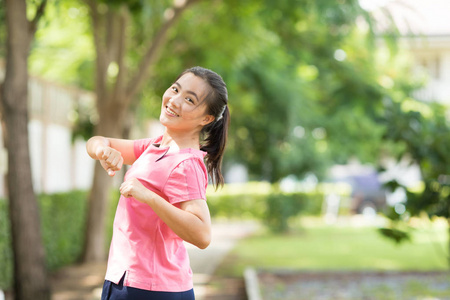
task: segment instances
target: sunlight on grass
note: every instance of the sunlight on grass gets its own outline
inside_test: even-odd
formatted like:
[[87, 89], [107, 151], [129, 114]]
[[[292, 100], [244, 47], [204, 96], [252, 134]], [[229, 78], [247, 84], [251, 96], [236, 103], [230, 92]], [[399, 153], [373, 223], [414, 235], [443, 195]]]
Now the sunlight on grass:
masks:
[[219, 269], [221, 275], [239, 276], [247, 266], [253, 266], [259, 268], [275, 268], [313, 270], [408, 270], [424, 271], [439, 270], [447, 270], [446, 227], [430, 222], [425, 225], [417, 225], [411, 233], [412, 237], [411, 241], [397, 244], [379, 234], [376, 227], [370, 226], [357, 227], [349, 225], [331, 226], [325, 225], [318, 219], [305, 219], [288, 234], [277, 235], [263, 231], [252, 237], [241, 240]]

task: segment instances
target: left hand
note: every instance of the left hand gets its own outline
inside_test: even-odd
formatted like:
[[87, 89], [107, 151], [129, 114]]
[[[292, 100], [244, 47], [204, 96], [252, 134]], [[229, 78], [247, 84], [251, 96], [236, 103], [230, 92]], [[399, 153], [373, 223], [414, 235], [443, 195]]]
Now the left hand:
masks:
[[145, 200], [150, 196], [152, 192], [148, 189], [136, 178], [130, 178], [121, 184], [120, 188], [120, 192], [124, 197], [128, 198], [132, 197], [141, 202], [146, 202]]

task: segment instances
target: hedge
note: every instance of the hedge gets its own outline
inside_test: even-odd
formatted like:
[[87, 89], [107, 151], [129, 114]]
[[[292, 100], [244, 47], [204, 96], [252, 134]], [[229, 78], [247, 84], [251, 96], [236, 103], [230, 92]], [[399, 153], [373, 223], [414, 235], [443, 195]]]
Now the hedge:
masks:
[[[87, 193], [84, 191], [72, 191], [72, 192], [47, 195], [43, 194], [38, 196], [38, 201], [40, 212], [42, 236], [46, 254], [47, 265], [50, 270], [56, 269], [62, 266], [74, 263], [80, 256], [82, 249], [86, 210], [87, 199]], [[12, 286], [13, 266], [13, 257], [11, 246], [7, 201], [0, 198], [0, 289], [7, 289]]]
[[6, 202], [4, 199], [0, 199], [0, 290], [4, 290], [8, 288], [12, 285], [12, 278], [13, 258], [11, 249], [10, 230], [10, 225], [8, 215], [8, 210]]
[[278, 185], [265, 182], [252, 182], [243, 184], [231, 184], [225, 185], [223, 189], [216, 191], [210, 187], [207, 192], [208, 204], [212, 217], [236, 218], [245, 219], [250, 218], [260, 220], [269, 227], [270, 230], [277, 232], [288, 231], [288, 220], [298, 215], [319, 215], [322, 211], [323, 200], [326, 194], [330, 192], [344, 196], [348, 196], [349, 192], [348, 186], [332, 184], [321, 184], [313, 189], [303, 189], [299, 188], [295, 191], [288, 192], [281, 190]]

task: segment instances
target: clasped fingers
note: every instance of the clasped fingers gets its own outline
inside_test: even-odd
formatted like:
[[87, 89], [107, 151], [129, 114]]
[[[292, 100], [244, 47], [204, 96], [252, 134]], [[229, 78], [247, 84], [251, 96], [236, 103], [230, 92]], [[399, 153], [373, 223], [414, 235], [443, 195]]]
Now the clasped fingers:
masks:
[[123, 158], [120, 152], [110, 147], [106, 147], [102, 149], [101, 150], [97, 155], [103, 168], [108, 172], [108, 175], [113, 176], [115, 175], [115, 171], [117, 171], [121, 169], [123, 164]]
[[128, 198], [132, 197], [144, 203], [148, 195], [149, 191], [137, 178], [130, 178], [122, 183], [119, 189], [121, 194], [125, 197]]

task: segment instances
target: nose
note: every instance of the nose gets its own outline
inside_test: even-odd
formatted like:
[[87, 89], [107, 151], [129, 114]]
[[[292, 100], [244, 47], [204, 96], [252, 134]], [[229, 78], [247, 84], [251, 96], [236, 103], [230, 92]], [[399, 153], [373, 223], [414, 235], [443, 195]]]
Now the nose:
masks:
[[180, 99], [181, 99], [180, 95], [176, 95], [172, 96], [169, 100], [169, 104], [175, 107], [178, 107], [180, 104]]

